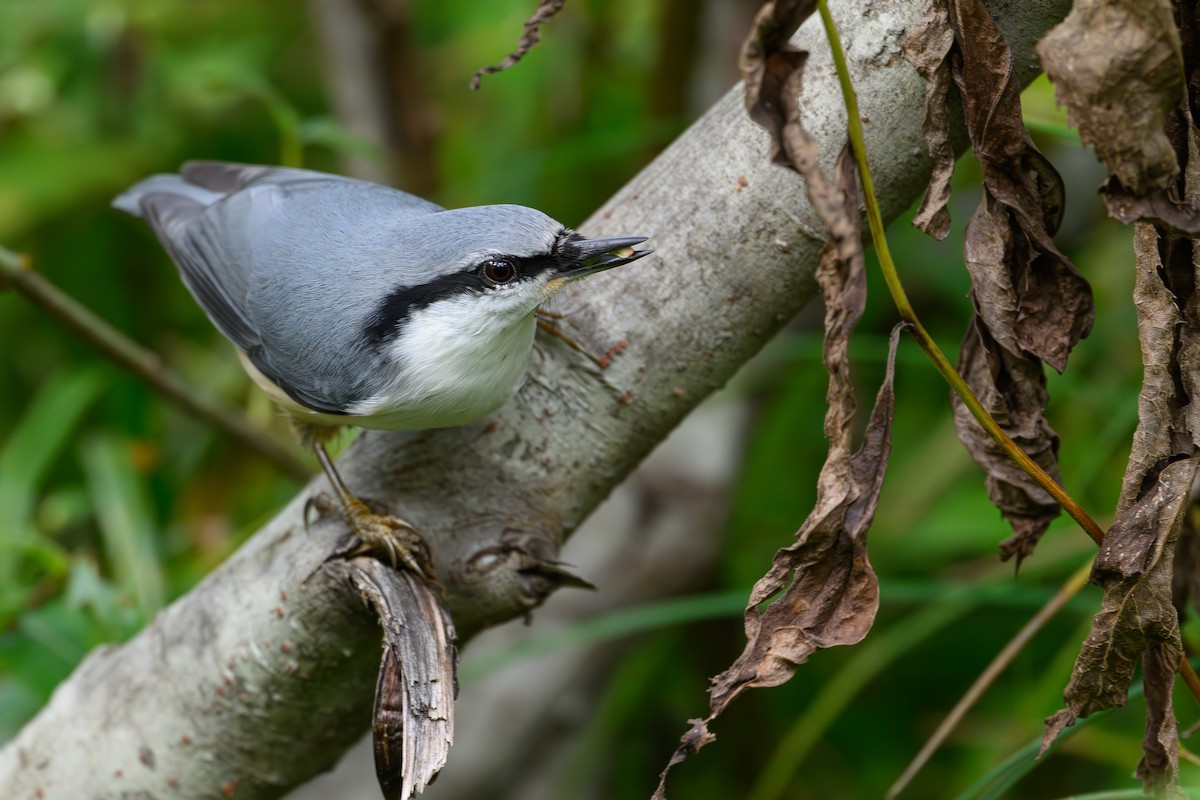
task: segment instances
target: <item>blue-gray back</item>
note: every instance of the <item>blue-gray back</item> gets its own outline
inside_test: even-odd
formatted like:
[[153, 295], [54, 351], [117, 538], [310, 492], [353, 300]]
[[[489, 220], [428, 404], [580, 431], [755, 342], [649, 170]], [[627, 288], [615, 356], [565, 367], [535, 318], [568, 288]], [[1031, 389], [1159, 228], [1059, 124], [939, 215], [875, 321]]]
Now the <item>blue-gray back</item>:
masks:
[[386, 363], [386, 344], [405, 321], [407, 291], [448, 275], [472, 272], [488, 255], [526, 257], [551, 253], [566, 229], [537, 210], [509, 204], [448, 210], [426, 200], [387, 187], [311, 171], [208, 162], [190, 162], [176, 175], [154, 175], [119, 196], [113, 205], [135, 215], [144, 216], [178, 266], [185, 283], [219, 329], [245, 352], [254, 365], [298, 402], [320, 412], [341, 413], [357, 401], [373, 396], [394, 378], [402, 365]]
[[179, 267], [185, 283], [219, 329], [250, 357], [258, 369], [309, 408], [336, 413], [374, 392], [373, 380], [382, 380], [372, 362], [379, 357], [361, 345], [360, 329], [377, 299], [421, 269], [410, 249], [400, 245], [414, 220], [442, 210], [440, 206], [408, 194], [379, 185], [306, 171], [197, 162], [186, 166], [181, 176], [154, 176], [130, 189], [114, 204], [127, 210], [138, 207]]

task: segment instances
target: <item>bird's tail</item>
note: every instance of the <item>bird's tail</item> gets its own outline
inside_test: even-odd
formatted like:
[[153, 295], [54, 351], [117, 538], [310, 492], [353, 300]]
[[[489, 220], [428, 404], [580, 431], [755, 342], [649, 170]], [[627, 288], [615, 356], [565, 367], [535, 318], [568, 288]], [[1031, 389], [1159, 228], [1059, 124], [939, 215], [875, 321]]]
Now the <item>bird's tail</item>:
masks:
[[155, 174], [137, 183], [116, 197], [112, 203], [113, 207], [136, 217], [144, 217], [145, 213], [142, 206], [142, 198], [151, 195], [168, 195], [193, 201], [204, 206], [211, 205], [224, 197], [225, 193], [215, 192], [185, 181], [179, 174]]

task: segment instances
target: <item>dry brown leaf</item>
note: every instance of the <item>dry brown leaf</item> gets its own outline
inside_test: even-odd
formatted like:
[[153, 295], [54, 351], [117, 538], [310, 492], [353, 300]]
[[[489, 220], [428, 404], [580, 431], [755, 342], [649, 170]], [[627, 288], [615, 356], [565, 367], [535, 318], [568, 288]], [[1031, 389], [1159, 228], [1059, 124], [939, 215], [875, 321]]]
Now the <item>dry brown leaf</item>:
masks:
[[1176, 641], [1153, 646], [1143, 654], [1142, 661], [1144, 696], [1147, 707], [1147, 719], [1143, 742], [1143, 756], [1136, 769], [1136, 776], [1143, 781], [1146, 794], [1164, 800], [1187, 797], [1179, 785], [1179, 766], [1178, 759], [1180, 744], [1178, 725], [1172, 703], [1172, 691], [1182, 652], [1176, 628]]
[[1067, 107], [1071, 123], [1078, 127], [1083, 143], [1094, 148], [1098, 157], [1126, 190], [1139, 197], [1170, 187], [1180, 170], [1175, 151], [1164, 130], [1165, 121], [1182, 100], [1184, 70], [1181, 41], [1170, 0], [1076, 0], [1068, 17], [1046, 35], [1036, 47], [1044, 68], [1055, 85], [1057, 102]]
[[694, 720], [662, 775], [654, 799], [665, 799], [665, 780], [671, 768], [714, 739], [708, 726], [743, 690], [782, 684], [818, 649], [859, 642], [870, 629], [878, 606], [878, 582], [867, 557], [866, 536], [875, 511], [890, 448], [895, 353], [901, 326], [891, 336], [886, 374], [859, 449], [852, 453], [852, 429], [856, 408], [848, 354], [849, 337], [865, 306], [866, 284], [853, 163], [844, 149], [838, 161], [838, 185], [809, 186], [810, 194], [829, 188], [840, 198], [841, 218], [824, 220], [831, 229], [849, 227], [855, 234], [825, 248], [816, 276], [826, 303], [824, 359], [829, 376], [825, 432], [831, 448], [818, 480], [816, 505], [797, 533], [793, 544], [778, 551], [767, 574], [755, 584], [745, 610], [746, 647], [735, 663], [712, 681], [708, 718]]
[[842, 186], [830, 182], [818, 166], [820, 143], [805, 130], [800, 121], [799, 97], [808, 53], [789, 45], [790, 37], [816, 8], [816, 0], [776, 0], [762, 5], [743, 45], [739, 61], [745, 92], [744, 101], [749, 117], [770, 134], [772, 143], [771, 161], [799, 172], [805, 178], [807, 195], [827, 231], [839, 257], [848, 262], [861, 257], [862, 249], [857, 198], [848, 206], [848, 194], [857, 195], [856, 180], [846, 177], [851, 174], [845, 151], [841, 154], [837, 168]]
[[[1059, 480], [1057, 461], [1058, 437], [1041, 414], [1048, 398], [1041, 365], [1031, 359], [1015, 355], [997, 345], [977, 316], [972, 320], [961, 347], [958, 370], [973, 390], [982, 405], [1020, 447], [1055, 479]], [[957, 434], [974, 458], [986, 467], [989, 498], [1010, 524], [1015, 533], [1000, 544], [1002, 559], [1016, 558], [1018, 563], [1031, 553], [1049, 524], [1059, 513], [1059, 505], [1006, 455], [977, 422], [957, 395], [951, 397]]]
[[1150, 222], [1177, 234], [1194, 237], [1200, 234], [1200, 209], [1192, 204], [1173, 199], [1168, 190], [1153, 190], [1144, 194], [1138, 194], [1127, 189], [1111, 177], [1101, 189], [1110, 216], [1125, 224], [1141, 221]]
[[930, 0], [919, 20], [910, 27], [902, 44], [903, 55], [926, 81], [926, 115], [923, 125], [923, 133], [933, 165], [928, 187], [920, 208], [913, 219], [913, 225], [940, 242], [948, 235], [951, 220], [947, 205], [950, 194], [950, 183], [956, 158], [950, 135], [949, 95], [953, 82], [948, 55], [954, 43], [954, 33], [944, 8], [935, 0]]
[[1065, 727], [1095, 711], [1124, 704], [1137, 660], [1142, 660], [1148, 722], [1138, 774], [1157, 796], [1178, 797], [1178, 733], [1170, 697], [1175, 671], [1182, 655], [1177, 612], [1173, 601], [1174, 553], [1191, 501], [1191, 492], [1197, 469], [1196, 447], [1189, 429], [1190, 404], [1188, 390], [1178, 379], [1184, 346], [1195, 337], [1196, 327], [1185, 324], [1179, 308], [1188, 306], [1194, 290], [1189, 241], [1161, 237], [1152, 226], [1142, 223], [1135, 228], [1136, 279], [1134, 296], [1145, 377], [1139, 397], [1139, 420], [1115, 521], [1105, 537], [1091, 579], [1102, 586], [1105, 594], [1064, 695], [1067, 707], [1046, 720], [1043, 751]]
[[[1189, 236], [1200, 235], [1200, 211], [1193, 196], [1190, 201], [1178, 198], [1177, 180], [1187, 145], [1172, 140], [1172, 131], [1195, 131], [1183, 101], [1185, 84], [1182, 39], [1170, 0], [1077, 0], [1070, 15], [1037, 45], [1045, 70], [1055, 84], [1057, 101], [1067, 107], [1070, 121], [1079, 128], [1082, 141], [1092, 147], [1111, 175], [1101, 191], [1111, 216], [1127, 224], [1139, 220], [1150, 221], [1173, 232]], [[1182, 110], [1182, 126], [1170, 120]]]
[[1011, 68], [1011, 51], [981, 0], [953, 0], [950, 19], [955, 31], [954, 74], [963, 101], [969, 137], [982, 169], [986, 198], [967, 227], [965, 252], [976, 293], [976, 304], [993, 337], [1012, 353], [1036, 356], [1061, 371], [1073, 346], [1089, 332], [1095, 315], [1089, 286], [1051, 240], [1063, 213], [1063, 187], [1057, 172], [1034, 147], [1023, 124], [1019, 95], [1020, 87]]
[[565, 4], [566, 0], [540, 0], [533, 14], [524, 24], [524, 30], [519, 40], [517, 48], [498, 64], [482, 67], [474, 75], [470, 85], [473, 91], [480, 89], [482, 75], [496, 73], [512, 67], [535, 47], [540, 40], [540, 27], [556, 15]]
[[801, 125], [798, 101], [808, 54], [787, 43], [798, 27], [816, 8], [815, 0], [780, 0], [766, 3], [760, 10], [742, 49], [740, 60], [745, 92], [744, 102], [749, 116], [770, 134], [772, 143], [771, 161], [800, 173], [805, 178], [807, 195], [841, 259], [850, 260], [862, 252], [857, 201], [852, 213], [847, 214], [845, 192], [829, 181], [819, 167], [820, 143]]
[[1124, 705], [1137, 661], [1142, 659], [1148, 718], [1144, 756], [1138, 771], [1148, 785], [1162, 790], [1178, 786], [1178, 733], [1170, 702], [1170, 691], [1182, 652], [1177, 615], [1171, 601], [1172, 555], [1177, 535], [1188, 506], [1190, 489], [1197, 472], [1196, 459], [1188, 458], [1168, 464], [1160, 473], [1148, 477], [1149, 485], [1135, 503], [1122, 511], [1106, 535], [1093, 569], [1092, 580], [1104, 589], [1104, 597], [1064, 693], [1067, 707], [1047, 719], [1042, 748], [1043, 753], [1064, 728], [1098, 710]]
[[784, 82], [793, 70], [802, 66], [807, 53], [789, 45], [789, 40], [803, 22], [816, 8], [816, 0], [780, 0], [764, 3], [757, 14], [740, 52], [739, 67], [742, 73], [746, 107], [751, 118], [771, 134], [774, 146], [772, 157], [775, 161], [781, 147], [780, 138], [782, 127], [788, 116], [795, 113], [796, 95], [789, 98], [781, 92]]
[[1183, 349], [1194, 345], [1198, 329], [1185, 324], [1181, 308], [1187, 307], [1194, 292], [1191, 242], [1170, 237], [1161, 238], [1153, 226], [1140, 222], [1134, 229], [1134, 248], [1136, 267], [1133, 301], [1138, 317], [1138, 329], [1143, 367], [1143, 382], [1138, 401], [1138, 426], [1134, 433], [1118, 508], [1128, 507], [1142, 494], [1144, 481], [1173, 456], [1194, 454], [1196, 445], [1190, 432], [1194, 412], [1189, 401], [1192, 395], [1180, 372]]
[[[890, 447], [890, 429], [895, 351], [902, 326], [896, 326], [891, 339], [887, 371], [862, 446], [852, 457], [841, 447], [833, 447], [820, 479], [816, 506], [798, 533], [796, 543], [777, 552], [770, 571], [756, 583], [746, 610], [747, 647], [735, 663], [714, 680], [710, 693], [710, 713], [707, 718], [690, 720], [691, 725], [662, 774], [653, 800], [665, 800], [665, 781], [671, 768], [716, 739], [708, 727], [745, 689], [776, 686], [790, 679], [796, 668], [820, 648], [859, 643], [870, 629], [878, 607], [878, 582], [867, 557], [866, 534], [873, 517]], [[758, 607], [770, 601], [763, 611]]]
[[[932, 2], [906, 42], [906, 57], [927, 77], [927, 140], [936, 161], [934, 175], [918, 224], [937, 235], [949, 221], [943, 214], [952, 162], [948, 141], [948, 79], [952, 77], [962, 101], [969, 136], [984, 175], [984, 198], [965, 229], [964, 259], [971, 275], [975, 313], [963, 343], [958, 368], [985, 407], [1015, 442], [1057, 480], [1057, 436], [1043, 418], [1047, 398], [1041, 360], [1061, 371], [1073, 346], [1090, 330], [1094, 312], [1089, 286], [1051, 240], [1063, 213], [1062, 181], [1049, 163], [1034, 147], [1022, 122], [1018, 83], [1013, 73], [1011, 51], [982, 0], [950, 0], [946, 7]], [[1058, 511], [1058, 505], [987, 436], [957, 397], [952, 398], [958, 434], [973, 457], [987, 471], [989, 495], [1015, 532], [1001, 547], [1003, 558], [1027, 556]]]

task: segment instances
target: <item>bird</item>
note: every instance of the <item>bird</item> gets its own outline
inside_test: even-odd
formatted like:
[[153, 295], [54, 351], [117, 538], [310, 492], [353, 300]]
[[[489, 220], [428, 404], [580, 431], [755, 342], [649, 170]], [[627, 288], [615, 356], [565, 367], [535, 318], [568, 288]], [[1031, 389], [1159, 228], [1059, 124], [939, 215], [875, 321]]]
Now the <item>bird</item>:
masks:
[[518, 205], [490, 205], [450, 209], [388, 186], [305, 169], [190, 160], [177, 172], [146, 177], [115, 198], [114, 208], [144, 219], [178, 269], [182, 281], [218, 330], [232, 342], [249, 377], [289, 416], [302, 445], [316, 455], [356, 541], [355, 552], [374, 552], [431, 579], [429, 551], [415, 528], [401, 518], [372, 512], [344, 483], [325, 447], [343, 425], [385, 430], [420, 430], [465, 425], [494, 411], [516, 393], [524, 377], [535, 334], [536, 313], [543, 302], [580, 278], [633, 262], [654, 251], [636, 249], [647, 237], [587, 238], [535, 209]]

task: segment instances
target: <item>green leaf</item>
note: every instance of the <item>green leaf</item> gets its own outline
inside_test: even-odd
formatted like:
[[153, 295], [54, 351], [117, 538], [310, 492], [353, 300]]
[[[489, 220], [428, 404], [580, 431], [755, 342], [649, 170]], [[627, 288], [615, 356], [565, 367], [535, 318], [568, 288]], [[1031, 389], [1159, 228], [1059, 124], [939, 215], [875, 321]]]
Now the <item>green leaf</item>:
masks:
[[155, 543], [156, 535], [151, 513], [137, 476], [130, 462], [125, 443], [110, 435], [96, 435], [86, 440], [81, 449], [81, 457], [106, 552], [118, 585], [133, 596], [144, 617], [148, 619], [163, 605], [164, 583]]
[[459, 679], [464, 684], [477, 680], [514, 663], [561, 650], [638, 633], [705, 619], [735, 616], [741, 612], [745, 601], [744, 593], [733, 592], [721, 594], [699, 595], [622, 610], [605, 616], [523, 641], [516, 645], [465, 664], [459, 673]]
[[24, 414], [0, 449], [0, 579], [1, 595], [6, 595], [16, 587], [16, 572], [21, 559], [33, 555], [49, 567], [57, 562], [59, 549], [41, 540], [32, 523], [33, 510], [47, 472], [62, 450], [80, 419], [97, 398], [102, 384], [102, 374], [99, 369], [85, 368], [61, 373], [47, 381], [29, 403]]

